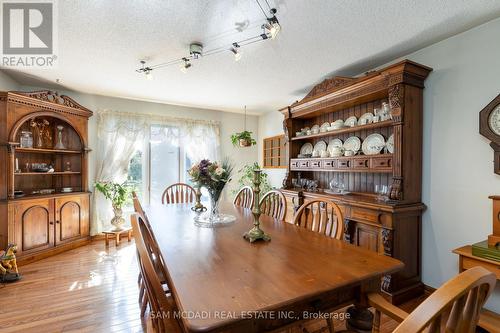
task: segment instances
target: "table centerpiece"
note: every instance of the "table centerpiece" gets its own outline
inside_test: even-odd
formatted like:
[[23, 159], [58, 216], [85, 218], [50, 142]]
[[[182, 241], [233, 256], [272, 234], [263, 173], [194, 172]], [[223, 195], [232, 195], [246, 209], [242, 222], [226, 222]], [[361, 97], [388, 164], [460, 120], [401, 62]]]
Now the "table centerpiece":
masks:
[[196, 225], [203, 227], [216, 227], [231, 223], [236, 220], [235, 216], [219, 213], [219, 203], [222, 192], [225, 186], [231, 179], [233, 168], [229, 161], [225, 160], [221, 162], [213, 162], [207, 159], [205, 159], [195, 164], [187, 171], [192, 181], [198, 187], [205, 187], [209, 194], [211, 206], [207, 213], [197, 214], [194, 219]]

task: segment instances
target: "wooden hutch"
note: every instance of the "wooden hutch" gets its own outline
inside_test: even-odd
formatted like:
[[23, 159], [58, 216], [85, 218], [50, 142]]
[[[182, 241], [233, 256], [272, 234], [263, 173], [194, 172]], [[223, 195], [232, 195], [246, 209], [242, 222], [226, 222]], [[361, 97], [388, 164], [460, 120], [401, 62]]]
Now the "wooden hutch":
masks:
[[[89, 221], [90, 209], [88, 185], [88, 119], [93, 113], [70, 98], [48, 91], [29, 92], [0, 92], [0, 185], [0, 248], [5, 248], [8, 243], [16, 243], [18, 247], [17, 256], [21, 262], [31, 261], [81, 245], [89, 243]], [[21, 135], [28, 135], [33, 142], [32, 147], [28, 144], [21, 145]], [[39, 168], [42, 164], [53, 167], [49, 172]], [[37, 124], [45, 127], [39, 139]]]
[[[326, 80], [314, 87], [304, 99], [279, 111], [285, 116], [284, 129], [289, 157], [286, 177], [283, 182], [283, 190], [288, 201], [288, 210], [285, 219], [291, 221], [294, 211], [306, 201], [318, 198], [324, 198], [332, 200], [340, 205], [345, 218], [344, 241], [399, 259], [406, 265], [400, 273], [384, 277], [382, 284], [382, 292], [396, 304], [409, 299], [423, 292], [421, 280], [421, 215], [426, 206], [421, 202], [422, 180], [422, 159], [423, 95], [424, 81], [432, 69], [410, 61], [406, 60], [383, 69], [371, 72], [360, 78], [335, 77]], [[315, 145], [320, 139], [328, 143], [330, 139], [338, 138], [344, 141], [351, 136], [356, 136], [362, 141], [372, 133], [382, 134], [386, 139], [394, 134], [394, 148], [392, 154], [365, 155], [359, 154], [349, 157], [327, 158], [297, 158], [302, 145], [308, 142]], [[382, 102], [388, 102], [392, 119], [388, 120], [309, 135], [295, 136], [303, 128], [347, 118], [354, 115], [359, 119], [361, 115], [381, 107]], [[320, 190], [316, 192], [294, 189], [291, 179], [299, 177], [299, 172], [301, 177], [318, 181]], [[349, 193], [342, 195], [325, 193], [332, 179], [343, 183]], [[387, 185], [389, 189], [389, 201], [378, 201], [374, 191], [375, 185]]]

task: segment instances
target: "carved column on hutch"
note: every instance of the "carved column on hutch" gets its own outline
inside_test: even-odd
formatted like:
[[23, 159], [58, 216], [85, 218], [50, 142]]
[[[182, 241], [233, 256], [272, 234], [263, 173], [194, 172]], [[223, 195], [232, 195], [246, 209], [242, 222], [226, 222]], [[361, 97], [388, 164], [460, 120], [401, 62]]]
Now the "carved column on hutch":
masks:
[[[384, 255], [392, 257], [393, 253], [393, 231], [390, 229], [383, 228], [381, 231], [382, 236], [382, 240], [384, 251]], [[382, 290], [386, 291], [387, 292], [391, 292], [391, 275], [385, 275], [382, 280], [382, 284], [381, 286]]]
[[[293, 123], [291, 118], [289, 117], [288, 117], [284, 119], [283, 123], [283, 127], [285, 138], [285, 144], [289, 146], [290, 148], [291, 144], [291, 137], [290, 133], [293, 133]], [[288, 156], [288, 158], [286, 162], [287, 164], [286, 174], [282, 182], [283, 189], [284, 188], [289, 188], [292, 186], [290, 168], [290, 158], [293, 156]]]
[[344, 218], [344, 231], [343, 229], [344, 235], [344, 241], [351, 244], [352, 242], [352, 237], [353, 231], [352, 224], [350, 220], [346, 218], [345, 220]]
[[390, 196], [390, 199], [397, 200], [402, 200], [403, 198], [402, 156], [402, 148], [401, 141], [402, 141], [404, 98], [404, 93], [405, 89], [403, 84], [396, 84], [388, 88], [388, 98], [392, 116], [395, 123], [393, 127], [394, 143], [393, 166], [393, 172]]

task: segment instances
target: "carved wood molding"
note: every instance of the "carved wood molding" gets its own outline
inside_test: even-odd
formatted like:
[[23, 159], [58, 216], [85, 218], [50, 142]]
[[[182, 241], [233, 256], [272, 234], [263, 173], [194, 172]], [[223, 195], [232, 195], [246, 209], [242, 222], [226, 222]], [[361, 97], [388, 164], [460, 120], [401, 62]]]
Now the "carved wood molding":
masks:
[[344, 218], [344, 231], [343, 229], [344, 237], [344, 241], [351, 244], [353, 239], [352, 235], [353, 227], [352, 229], [352, 224], [350, 220], [346, 218], [345, 220]]
[[393, 177], [392, 186], [391, 184], [390, 199], [393, 200], [403, 200], [403, 181], [402, 177]]
[[[382, 236], [382, 240], [384, 251], [384, 255], [392, 257], [393, 251], [393, 232], [392, 230], [383, 228], [381, 231]], [[383, 291], [390, 292], [391, 290], [391, 282], [392, 278], [391, 275], [385, 275], [382, 280], [381, 287]]]
[[324, 94], [333, 92], [352, 84], [358, 80], [355, 78], [337, 76], [335, 77], [323, 80], [322, 82], [314, 86], [312, 90], [304, 97], [302, 101], [309, 99], [312, 99], [316, 97]]
[[404, 108], [404, 95], [405, 91], [404, 85], [400, 84], [396, 84], [389, 87], [388, 94], [389, 104], [394, 121], [398, 122], [402, 121], [403, 112], [402, 111]]
[[89, 117], [94, 113], [92, 111], [84, 107], [66, 95], [60, 95], [56, 92], [48, 90], [42, 90], [44, 91], [22, 92], [17, 91], [8, 93], [7, 99], [10, 101], [34, 107], [42, 107], [49, 110], [75, 115]]

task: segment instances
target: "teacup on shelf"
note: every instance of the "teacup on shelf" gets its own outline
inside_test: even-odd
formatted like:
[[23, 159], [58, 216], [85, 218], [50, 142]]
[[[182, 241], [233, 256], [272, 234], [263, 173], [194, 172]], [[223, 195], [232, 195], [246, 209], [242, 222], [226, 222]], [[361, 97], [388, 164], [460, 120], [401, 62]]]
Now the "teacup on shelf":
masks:
[[331, 157], [339, 157], [343, 155], [342, 149], [339, 147], [332, 147], [330, 153]]
[[320, 157], [320, 152], [317, 150], [313, 150], [312, 155], [312, 157]]
[[312, 131], [311, 130], [307, 130], [306, 133], [306, 135], [311, 135], [312, 133]]
[[355, 154], [355, 152], [351, 150], [347, 150], [344, 152], [344, 156], [354, 156]]
[[325, 151], [321, 151], [320, 156], [321, 158], [325, 158], [330, 157], [330, 155], [328, 151], [329, 150], [323, 150]]
[[320, 132], [319, 128], [316, 128], [311, 131], [313, 135], [314, 134], [318, 134]]

